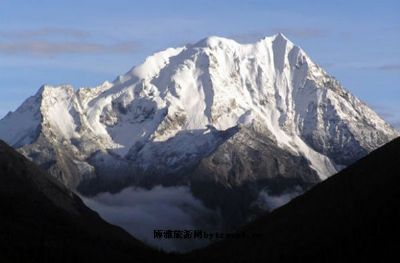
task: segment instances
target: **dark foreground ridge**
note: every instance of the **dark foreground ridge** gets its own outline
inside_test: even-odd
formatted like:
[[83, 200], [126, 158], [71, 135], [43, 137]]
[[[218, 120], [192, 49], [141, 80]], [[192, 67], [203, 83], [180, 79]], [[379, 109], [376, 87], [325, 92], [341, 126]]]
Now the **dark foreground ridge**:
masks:
[[180, 256], [161, 253], [147, 247], [120, 228], [111, 225], [102, 220], [97, 214], [85, 206], [79, 198], [42, 171], [24, 157], [0, 141], [0, 262], [173, 262], [327, 262], [389, 262], [398, 257], [400, 246], [400, 137], [389, 143], [337, 174], [328, 179], [288, 204], [257, 220], [243, 228], [241, 233], [251, 237], [220, 241], [204, 249]]
[[205, 262], [331, 262], [390, 262], [399, 257], [400, 249], [400, 138], [397, 138], [344, 170], [328, 179], [286, 205], [261, 218], [245, 227], [242, 231], [248, 235], [254, 234], [261, 237], [257, 239], [252, 238], [246, 239], [228, 240], [216, 243], [208, 248], [188, 254], [184, 261]]
[[0, 140], [0, 262], [124, 262], [156, 262], [165, 256], [161, 253], [147, 247], [120, 228], [109, 224], [100, 218], [98, 214], [86, 207], [78, 196], [65, 188], [23, 156]]

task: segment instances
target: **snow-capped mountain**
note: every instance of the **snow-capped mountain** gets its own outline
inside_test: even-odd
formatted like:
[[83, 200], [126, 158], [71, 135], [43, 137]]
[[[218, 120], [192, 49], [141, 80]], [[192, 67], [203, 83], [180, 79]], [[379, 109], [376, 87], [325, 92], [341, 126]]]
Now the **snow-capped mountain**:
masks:
[[132, 184], [150, 186], [158, 184], [190, 184], [198, 195], [205, 191], [203, 182], [211, 182], [216, 187], [234, 188], [256, 183], [258, 190], [266, 189], [275, 195], [294, 187], [305, 188], [325, 178], [399, 135], [399, 133], [382, 120], [375, 112], [347, 91], [332, 77], [310, 59], [305, 52], [281, 34], [262, 39], [254, 44], [241, 44], [226, 38], [212, 37], [178, 48], [170, 48], [149, 57], [141, 65], [137, 66], [111, 83], [106, 82], [97, 87], [74, 90], [71, 86], [44, 86], [32, 97], [28, 99], [14, 112], [9, 114], [0, 121], [0, 138], [13, 146], [72, 188], [78, 187], [82, 193], [95, 193], [99, 191], [115, 191]]

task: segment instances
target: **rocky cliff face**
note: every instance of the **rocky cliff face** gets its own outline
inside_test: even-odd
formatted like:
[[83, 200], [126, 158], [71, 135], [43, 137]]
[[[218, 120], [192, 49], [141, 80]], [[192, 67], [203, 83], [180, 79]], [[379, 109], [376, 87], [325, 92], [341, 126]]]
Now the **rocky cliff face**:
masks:
[[399, 134], [367, 106], [348, 92], [332, 77], [310, 59], [305, 52], [280, 34], [261, 40], [256, 43], [243, 45], [229, 39], [213, 37], [179, 48], [171, 48], [148, 57], [142, 65], [137, 66], [111, 83], [106, 82], [97, 87], [74, 90], [71, 86], [43, 86], [36, 95], [30, 98], [19, 108], [0, 121], [0, 138], [5, 140], [71, 188], [76, 188], [84, 194], [93, 194], [103, 191], [117, 191], [131, 184], [143, 186], [189, 184], [197, 194], [212, 205], [220, 206], [226, 201], [209, 200], [209, 189], [241, 189], [248, 194], [247, 208], [262, 189], [278, 195], [299, 187], [303, 190], [343, 168]]

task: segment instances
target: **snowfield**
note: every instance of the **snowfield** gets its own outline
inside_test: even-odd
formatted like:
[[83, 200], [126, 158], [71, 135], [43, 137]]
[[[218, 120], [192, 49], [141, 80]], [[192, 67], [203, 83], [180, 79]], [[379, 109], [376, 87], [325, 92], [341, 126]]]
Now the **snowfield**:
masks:
[[[170, 48], [149, 57], [141, 65], [137, 66], [111, 83], [106, 82], [97, 87], [74, 90], [71, 86], [43, 86], [36, 95], [30, 98], [19, 108], [0, 121], [0, 138], [17, 148], [38, 163], [43, 165], [68, 185], [76, 186], [82, 180], [99, 176], [100, 172], [96, 172], [99, 159], [104, 165], [125, 166], [133, 164], [135, 168], [145, 171], [149, 168], [160, 167], [157, 171], [174, 172], [189, 164], [194, 165], [214, 152], [235, 133], [244, 128], [260, 131], [280, 149], [305, 159], [307, 164], [322, 180], [376, 148], [400, 135], [366, 105], [345, 90], [338, 82], [310, 59], [305, 52], [281, 34], [262, 39], [254, 44], [241, 44], [226, 38], [212, 37], [178, 48]], [[82, 173], [78, 179], [70, 179], [76, 169]], [[62, 157], [71, 161], [60, 161]]]

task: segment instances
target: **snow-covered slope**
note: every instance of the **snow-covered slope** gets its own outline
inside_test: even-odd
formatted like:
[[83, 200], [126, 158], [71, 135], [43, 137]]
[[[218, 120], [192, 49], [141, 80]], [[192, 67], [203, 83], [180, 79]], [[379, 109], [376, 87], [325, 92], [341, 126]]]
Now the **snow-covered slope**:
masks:
[[[76, 90], [69, 86], [43, 86], [36, 95], [28, 99], [17, 111], [6, 116], [0, 123], [0, 138], [14, 146], [73, 188], [89, 178], [101, 177], [111, 181], [127, 177], [135, 178], [128, 182], [152, 184], [168, 181], [165, 176], [173, 173], [175, 181], [182, 172], [187, 172], [217, 152], [230, 163], [234, 163], [229, 155], [235, 147], [237, 154], [241, 154], [237, 144], [243, 144], [251, 149], [269, 149], [273, 147], [288, 154], [285, 158], [300, 158], [305, 170], [322, 180], [374, 149], [399, 135], [373, 111], [343, 88], [337, 81], [312, 61], [302, 49], [296, 46], [281, 34], [263, 39], [254, 44], [240, 44], [232, 40], [218, 37], [211, 37], [180, 48], [171, 48], [148, 57], [142, 65], [137, 66], [111, 83], [107, 82], [95, 88], [83, 88]], [[257, 169], [240, 180], [224, 181], [239, 185], [246, 181], [265, 176], [265, 171]], [[248, 141], [241, 135], [249, 133], [261, 135]], [[243, 154], [252, 154], [248, 148]], [[277, 160], [278, 166], [286, 161]], [[151, 183], [149, 178], [157, 178]]]

